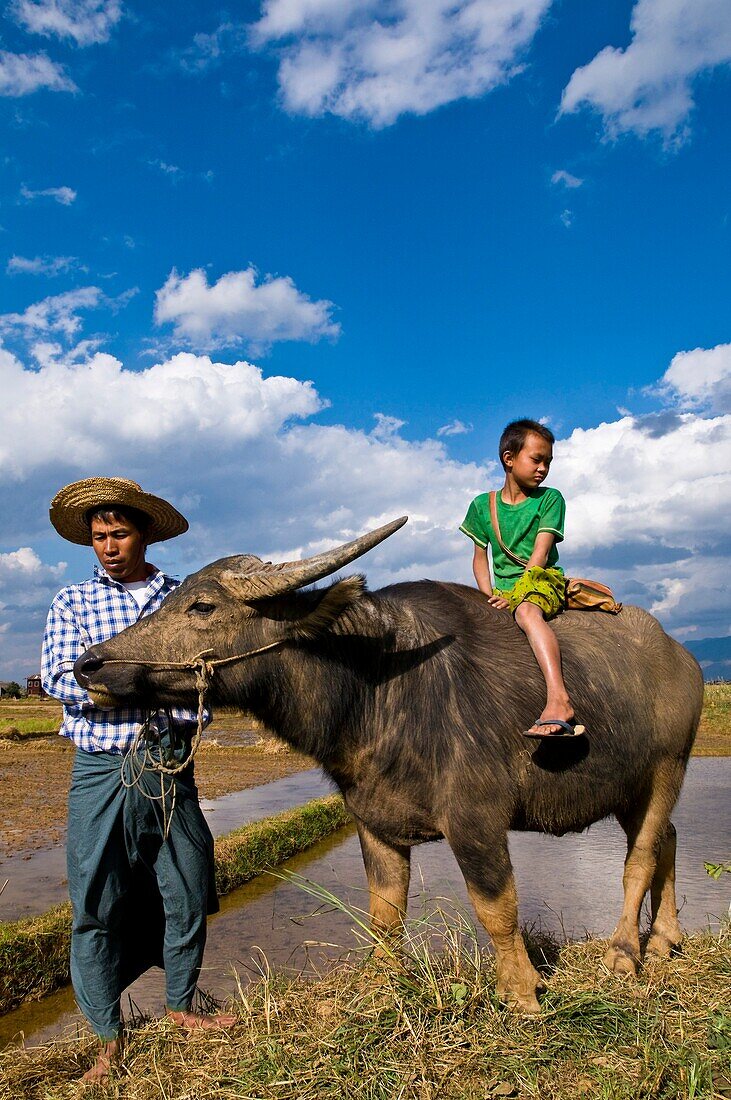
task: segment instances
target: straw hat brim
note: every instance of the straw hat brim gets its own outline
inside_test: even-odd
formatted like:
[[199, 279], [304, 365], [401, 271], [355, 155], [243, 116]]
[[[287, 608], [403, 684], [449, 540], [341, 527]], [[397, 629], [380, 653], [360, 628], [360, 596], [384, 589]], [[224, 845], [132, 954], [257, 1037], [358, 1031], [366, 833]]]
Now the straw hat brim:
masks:
[[79, 545], [92, 545], [91, 533], [86, 518], [89, 512], [104, 507], [124, 506], [136, 509], [150, 518], [150, 525], [145, 533], [145, 539], [147, 544], [168, 540], [188, 530], [188, 521], [167, 501], [142, 490], [138, 484], [125, 478], [109, 477], [93, 477], [72, 483], [61, 489], [52, 500], [49, 513], [52, 525], [64, 539]]

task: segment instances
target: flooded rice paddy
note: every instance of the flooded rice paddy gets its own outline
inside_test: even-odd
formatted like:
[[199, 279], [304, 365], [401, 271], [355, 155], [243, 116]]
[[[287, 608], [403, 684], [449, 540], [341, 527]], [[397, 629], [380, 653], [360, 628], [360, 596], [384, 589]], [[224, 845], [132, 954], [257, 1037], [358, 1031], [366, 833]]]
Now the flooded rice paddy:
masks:
[[[201, 800], [201, 806], [214, 836], [220, 836], [248, 823], [276, 814], [332, 792], [334, 788], [318, 767], [213, 800]], [[8, 881], [0, 896], [0, 921], [7, 922], [38, 915], [67, 898], [65, 845], [16, 855], [0, 860], [0, 883]]]
[[[221, 1000], [236, 994], [237, 988], [269, 967], [313, 974], [332, 959], [363, 947], [352, 916], [316, 900], [293, 882], [267, 874], [223, 898], [221, 912], [211, 919], [201, 986]], [[510, 848], [518, 886], [521, 921], [570, 938], [609, 934], [621, 909], [624, 835], [615, 821], [605, 821], [583, 834], [555, 838], [532, 833], [510, 833]], [[686, 782], [673, 818], [678, 831], [677, 888], [681, 924], [688, 930], [718, 925], [730, 906], [728, 880], [713, 881], [704, 871], [703, 860], [727, 860], [731, 849], [731, 758], [695, 758], [690, 761]], [[367, 894], [357, 838], [351, 826], [289, 861], [284, 868], [336, 894], [353, 910], [367, 910]], [[331, 788], [320, 771], [315, 769], [202, 805], [216, 836], [237, 826], [326, 793]], [[473, 922], [461, 874], [447, 845], [443, 842], [413, 849], [409, 915], [417, 917], [438, 907], [449, 913], [462, 912]], [[0, 1044], [22, 1038], [34, 1045], [81, 1023], [69, 988], [39, 1002], [27, 1005], [0, 1019]], [[164, 977], [155, 969], [136, 982], [124, 1003], [143, 1012], [161, 1012], [164, 999]], [[26, 864], [40, 870], [43, 864], [36, 855]], [[480, 928], [477, 939], [487, 942]]]

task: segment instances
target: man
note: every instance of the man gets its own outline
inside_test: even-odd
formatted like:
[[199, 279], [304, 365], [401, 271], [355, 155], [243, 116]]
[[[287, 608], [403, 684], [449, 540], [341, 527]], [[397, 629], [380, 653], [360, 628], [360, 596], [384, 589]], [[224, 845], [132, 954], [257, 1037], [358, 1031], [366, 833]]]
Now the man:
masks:
[[[212, 837], [199, 806], [192, 763], [177, 775], [162, 775], [149, 769], [149, 754], [174, 753], [179, 761], [185, 760], [198, 717], [191, 711], [177, 709], [150, 717], [136, 708], [98, 709], [73, 677], [73, 663], [90, 645], [102, 642], [157, 609], [179, 582], [146, 561], [147, 545], [178, 536], [189, 528], [186, 520], [169, 502], [144, 492], [137, 483], [121, 478], [89, 478], [62, 488], [51, 503], [50, 520], [60, 535], [73, 543], [92, 546], [99, 563], [91, 580], [67, 586], [55, 597], [49, 612], [42, 650], [42, 680], [45, 691], [65, 704], [61, 735], [75, 741], [76, 752], [69, 795], [67, 856], [69, 889], [73, 910], [71, 976], [78, 1004], [102, 1043], [95, 1065], [83, 1076], [86, 1081], [104, 1079], [122, 1050], [120, 1002], [122, 990], [153, 964], [165, 968], [167, 1016], [186, 1029], [230, 1026], [235, 1016], [206, 1016], [191, 1011], [206, 938], [206, 913], [216, 911]], [[136, 745], [142, 730], [148, 767]]]

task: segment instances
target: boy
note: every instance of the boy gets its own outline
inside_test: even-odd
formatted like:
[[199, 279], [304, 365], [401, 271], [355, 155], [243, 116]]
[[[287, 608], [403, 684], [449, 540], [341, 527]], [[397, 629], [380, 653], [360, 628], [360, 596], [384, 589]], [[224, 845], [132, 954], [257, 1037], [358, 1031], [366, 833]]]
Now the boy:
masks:
[[[558, 640], [546, 621], [557, 615], [564, 606], [566, 581], [558, 562], [557, 543], [563, 540], [565, 502], [559, 490], [542, 487], [552, 462], [554, 437], [551, 431], [536, 421], [521, 418], [508, 424], [499, 441], [499, 457], [505, 472], [505, 484], [496, 494], [483, 493], [474, 499], [460, 528], [474, 543], [473, 571], [479, 588], [494, 608], [509, 610], [526, 636], [546, 681], [547, 694], [546, 705], [540, 716], [525, 733], [529, 737], [577, 736], [584, 732], [584, 727], [576, 725], [573, 708], [563, 680]], [[491, 549], [495, 584], [493, 588], [487, 554], [488, 543]]]

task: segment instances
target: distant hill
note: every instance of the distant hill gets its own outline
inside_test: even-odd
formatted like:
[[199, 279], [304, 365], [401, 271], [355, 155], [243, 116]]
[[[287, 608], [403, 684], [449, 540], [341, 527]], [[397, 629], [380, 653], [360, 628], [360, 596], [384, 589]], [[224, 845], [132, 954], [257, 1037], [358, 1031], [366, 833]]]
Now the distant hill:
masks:
[[699, 662], [706, 680], [715, 680], [720, 679], [731, 680], [731, 635], [718, 638], [708, 638], [698, 641], [689, 641], [683, 643]]

